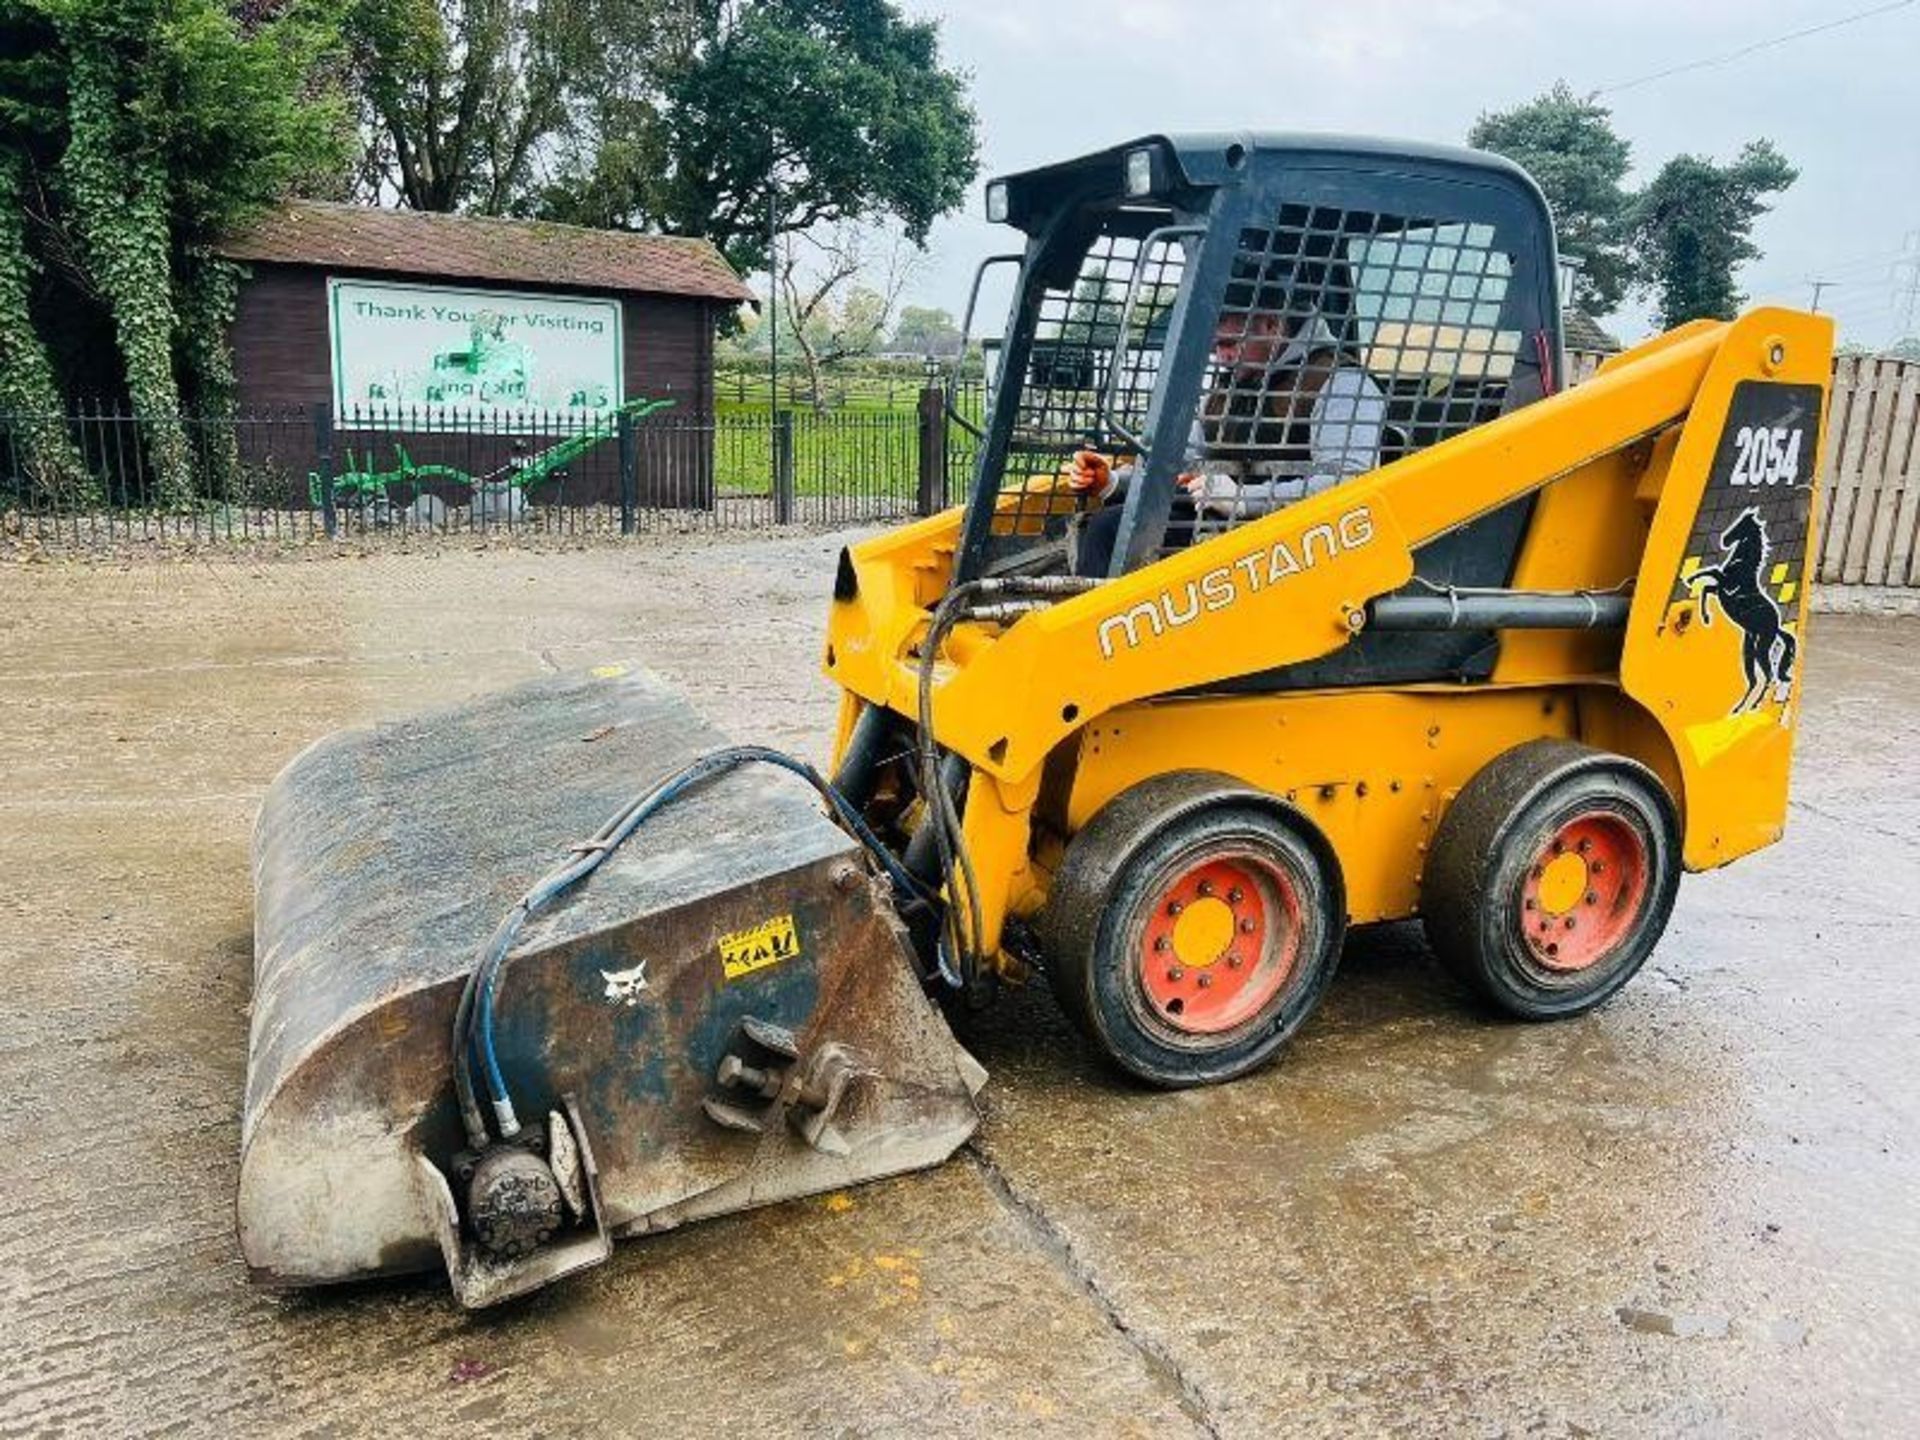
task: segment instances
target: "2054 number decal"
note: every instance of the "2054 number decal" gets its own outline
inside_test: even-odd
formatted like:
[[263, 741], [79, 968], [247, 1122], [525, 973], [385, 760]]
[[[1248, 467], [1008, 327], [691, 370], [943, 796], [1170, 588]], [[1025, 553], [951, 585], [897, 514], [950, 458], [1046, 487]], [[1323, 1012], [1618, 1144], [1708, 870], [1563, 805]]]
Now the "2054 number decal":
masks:
[[1800, 426], [1742, 426], [1734, 434], [1736, 453], [1728, 483], [1733, 486], [1770, 486], [1797, 483], [1804, 432]]

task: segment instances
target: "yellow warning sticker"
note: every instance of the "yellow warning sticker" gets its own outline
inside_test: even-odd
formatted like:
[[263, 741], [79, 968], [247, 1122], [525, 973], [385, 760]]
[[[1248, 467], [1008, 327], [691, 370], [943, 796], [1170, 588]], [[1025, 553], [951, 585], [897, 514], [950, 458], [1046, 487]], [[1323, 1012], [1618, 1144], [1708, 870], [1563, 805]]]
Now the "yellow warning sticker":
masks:
[[1763, 710], [1754, 710], [1686, 727], [1684, 732], [1697, 764], [1707, 766], [1754, 735], [1764, 733], [1780, 723], [1777, 714]]
[[723, 936], [718, 943], [726, 980], [731, 981], [798, 956], [800, 949], [793, 915], [787, 914], [771, 918], [754, 927]]

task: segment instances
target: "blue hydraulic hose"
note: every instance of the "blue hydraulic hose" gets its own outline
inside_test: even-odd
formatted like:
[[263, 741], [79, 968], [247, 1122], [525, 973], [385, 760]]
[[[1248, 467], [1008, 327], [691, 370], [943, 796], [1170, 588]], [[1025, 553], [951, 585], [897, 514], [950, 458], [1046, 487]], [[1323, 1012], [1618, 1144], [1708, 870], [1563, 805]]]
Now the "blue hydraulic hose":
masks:
[[[456, 1021], [454, 1061], [463, 1118], [475, 1149], [487, 1144], [483, 1121], [471, 1100], [471, 1073], [475, 1053], [502, 1138], [511, 1138], [520, 1128], [497, 1055], [494, 1033], [495, 993], [499, 972], [524, 922], [589, 875], [644, 822], [702, 780], [746, 764], [763, 762], [806, 779], [826, 800], [837, 822], [874, 855], [896, 885], [907, 895], [930, 901], [926, 888], [901, 865], [846, 798], [810, 764], [765, 746], [734, 746], [703, 756], [628, 804], [608, 820], [591, 840], [575, 847], [575, 858], [543, 877], [510, 909], [492, 934], [468, 980]], [[948, 978], [947, 966], [941, 965], [942, 978]]]

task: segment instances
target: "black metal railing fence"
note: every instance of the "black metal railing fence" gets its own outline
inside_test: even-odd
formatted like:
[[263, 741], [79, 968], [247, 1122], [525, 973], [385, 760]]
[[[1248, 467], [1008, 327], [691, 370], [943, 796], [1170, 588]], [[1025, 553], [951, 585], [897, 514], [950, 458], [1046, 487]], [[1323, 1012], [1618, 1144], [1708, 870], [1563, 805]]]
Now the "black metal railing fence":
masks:
[[972, 463], [972, 436], [948, 418], [942, 393], [922, 390], [915, 409], [888, 411], [787, 410], [713, 416], [633, 406], [613, 414], [523, 416], [509, 429], [494, 417], [392, 409], [337, 413], [324, 403], [226, 414], [149, 416], [111, 405], [87, 404], [61, 414], [0, 413], [0, 535], [79, 546], [151, 540], [296, 542], [375, 533], [504, 531], [559, 535], [874, 523], [931, 513], [951, 503]]

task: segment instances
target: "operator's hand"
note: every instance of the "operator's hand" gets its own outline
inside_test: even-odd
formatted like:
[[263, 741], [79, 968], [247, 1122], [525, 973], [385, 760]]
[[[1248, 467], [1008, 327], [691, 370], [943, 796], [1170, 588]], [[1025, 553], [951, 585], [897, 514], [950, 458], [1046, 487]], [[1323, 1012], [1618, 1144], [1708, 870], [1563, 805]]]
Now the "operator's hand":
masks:
[[1240, 485], [1230, 476], [1218, 473], [1190, 472], [1177, 477], [1176, 484], [1193, 502], [1198, 509], [1231, 508], [1238, 498]]
[[1097, 498], [1105, 495], [1113, 486], [1112, 462], [1109, 458], [1093, 450], [1082, 450], [1075, 453], [1066, 474], [1067, 488], [1076, 495]]

